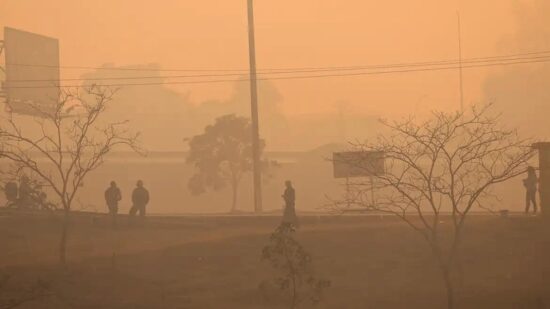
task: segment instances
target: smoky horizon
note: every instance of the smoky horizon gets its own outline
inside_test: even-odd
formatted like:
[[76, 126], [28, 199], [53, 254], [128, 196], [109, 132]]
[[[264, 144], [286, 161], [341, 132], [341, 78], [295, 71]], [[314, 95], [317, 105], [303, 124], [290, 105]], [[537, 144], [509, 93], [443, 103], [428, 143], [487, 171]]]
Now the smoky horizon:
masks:
[[550, 133], [550, 0], [461, 0], [385, 1], [335, 0], [267, 1], [256, 0], [72, 1], [0, 1], [0, 309], [79, 309], [90, 308], [123, 309], [258, 309], [423, 308], [550, 309]]

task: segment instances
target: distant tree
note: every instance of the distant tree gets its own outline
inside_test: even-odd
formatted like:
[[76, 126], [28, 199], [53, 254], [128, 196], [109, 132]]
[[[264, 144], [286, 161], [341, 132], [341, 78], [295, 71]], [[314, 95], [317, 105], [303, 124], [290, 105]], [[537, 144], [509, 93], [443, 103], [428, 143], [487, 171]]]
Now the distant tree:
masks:
[[[202, 194], [209, 188], [216, 190], [223, 189], [228, 183], [231, 187], [232, 191], [232, 196], [231, 211], [235, 211], [237, 206], [238, 187], [243, 175], [251, 171], [253, 167], [251, 124], [249, 119], [244, 117], [240, 117], [233, 114], [218, 117], [213, 125], [208, 125], [202, 134], [195, 136], [189, 140], [189, 154], [187, 158], [187, 163], [195, 166], [197, 172], [189, 180], [188, 187], [193, 194]], [[260, 152], [263, 152], [266, 143], [261, 139], [260, 144]], [[267, 167], [268, 162], [263, 162], [262, 167]]]
[[[298, 307], [302, 303], [307, 300], [314, 304], [320, 302], [324, 291], [330, 286], [331, 282], [327, 280], [316, 278], [313, 269], [313, 261], [311, 256], [299, 242], [294, 238], [295, 230], [293, 225], [289, 223], [282, 223], [271, 236], [269, 244], [262, 249], [262, 260], [269, 262], [276, 272], [276, 278], [272, 279], [276, 287], [290, 296], [289, 308], [293, 309]], [[261, 286], [265, 289], [268, 285], [264, 282]]]
[[[519, 138], [515, 130], [509, 130], [502, 127], [499, 122], [499, 116], [491, 114], [489, 105], [479, 109], [474, 107], [468, 112], [458, 112], [454, 113], [434, 112], [431, 118], [420, 123], [410, 119], [400, 122], [382, 122], [391, 132], [385, 136], [380, 136], [376, 142], [355, 145], [357, 151], [372, 151], [383, 152], [385, 157], [385, 173], [375, 176], [373, 182], [356, 181], [350, 184], [351, 193], [342, 200], [335, 203], [338, 208], [353, 206], [395, 215], [403, 220], [427, 242], [441, 272], [447, 292], [447, 308], [455, 308], [456, 301], [453, 274], [460, 268], [459, 255], [462, 232], [469, 214], [474, 207], [488, 208], [486, 203], [488, 198], [493, 197], [491, 190], [494, 185], [504, 182], [525, 172], [529, 160], [534, 154], [529, 141]], [[346, 163], [359, 168], [370, 166], [359, 158]], [[448, 214], [449, 224], [442, 225], [442, 216]], [[376, 192], [374, 199], [371, 192], [374, 188]]]
[[70, 215], [73, 202], [89, 173], [101, 166], [107, 154], [117, 146], [126, 146], [139, 152], [138, 141], [138, 134], [129, 133], [125, 121], [113, 123], [104, 123], [101, 118], [106, 110], [108, 104], [113, 98], [115, 91], [108, 88], [102, 88], [94, 85], [80, 89], [69, 89], [62, 91], [60, 98], [53, 112], [46, 112], [35, 106], [35, 110], [40, 117], [35, 117], [38, 133], [34, 132], [30, 129], [25, 127], [14, 118], [9, 117], [0, 123], [0, 158], [8, 159], [15, 166], [15, 170], [19, 172], [30, 173], [54, 192], [59, 201], [64, 213], [61, 238], [59, 249], [59, 257], [62, 264], [66, 263], [66, 247], [69, 228]]

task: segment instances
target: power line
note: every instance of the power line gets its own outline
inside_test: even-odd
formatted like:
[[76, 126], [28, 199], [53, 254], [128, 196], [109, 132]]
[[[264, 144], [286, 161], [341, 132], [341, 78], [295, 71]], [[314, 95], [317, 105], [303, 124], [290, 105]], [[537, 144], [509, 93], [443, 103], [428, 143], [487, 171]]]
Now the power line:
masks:
[[[441, 64], [441, 65], [454, 63], [458, 63], [459, 59], [450, 59], [446, 60], [431, 61], [417, 62], [404, 62], [387, 64], [377, 65], [336, 66], [328, 67], [311, 67], [293, 68], [293, 70], [325, 70], [348, 69], [360, 69], [388, 67], [416, 66], [431, 64]], [[462, 59], [463, 63], [465, 61], [486, 60], [490, 59], [501, 60], [506, 60], [503, 58], [508, 58], [524, 56], [535, 55], [544, 55], [540, 57], [546, 57], [550, 56], [550, 51], [542, 51], [538, 52], [533, 52], [513, 54], [496, 56], [476, 57]], [[263, 69], [264, 71], [268, 71], [289, 70], [287, 69], [273, 69]]]
[[461, 25], [460, 14], [457, 10], [458, 31], [458, 42], [459, 64], [459, 80], [460, 102], [460, 110], [464, 112], [464, 99], [463, 80], [463, 69], [462, 64], [463, 66], [462, 55], [462, 48], [461, 29]]
[[[398, 70], [380, 71], [361, 72], [332, 74], [310, 75], [278, 77], [258, 78], [256, 79], [262, 81], [271, 80], [283, 80], [306, 79], [353, 76], [380, 75], [385, 74], [408, 73], [415, 72], [438, 71], [458, 69], [459, 67], [455, 65], [451, 66], [407, 69]], [[224, 82], [240, 82], [251, 81], [247, 78], [245, 79], [231, 79], [209, 80], [192, 81], [170, 82], [157, 82], [135, 83], [100, 84], [96, 84], [97, 86], [112, 87], [140, 86], [157, 85], [174, 85], [197, 84], [226, 83]], [[484, 67], [503, 66], [521, 64], [539, 63], [550, 62], [550, 57], [542, 59], [519, 61], [514, 61], [491, 63], [477, 64], [463, 65], [462, 68], [475, 68]], [[81, 85], [65, 85], [61, 86], [49, 85], [51, 86], [46, 85], [42, 86], [5, 86], [4, 88], [20, 89], [49, 88], [75, 88], [83, 86]]]
[[[36, 67], [68, 69], [91, 70], [122, 71], [134, 71], [157, 72], [242, 72], [242, 74], [247, 74], [250, 69], [185, 69], [139, 68], [128, 68], [120, 67], [116, 68], [85, 66], [61, 66], [41, 64], [31, 64], [11, 63], [6, 66]], [[339, 66], [317, 67], [301, 67], [279, 68], [268, 68], [258, 69], [258, 72], [262, 72], [302, 70], [344, 69], [359, 68], [376, 68], [381, 65], [356, 65], [354, 66]], [[550, 50], [543, 51], [522, 53], [520, 53], [496, 56], [469, 58], [463, 59], [463, 61], [473, 60], [505, 58], [525, 56], [533, 55], [550, 54]], [[386, 64], [381, 66], [419, 65], [431, 63], [434, 63], [434, 61], [427, 61], [423, 62], [401, 63]], [[451, 62], [457, 62], [459, 59], [450, 59], [435, 62], [443, 64]]]
[[[300, 70], [277, 71], [262, 73], [258, 75], [272, 75], [285, 74], [308, 73], [324, 72], [345, 71], [357, 71], [377, 69], [388, 69], [397, 68], [435, 66], [462, 64], [487, 63], [495, 62], [510, 61], [545, 59], [549, 58], [550, 54], [543, 56], [507, 58], [496, 58], [492, 57], [482, 58], [472, 58], [465, 60], [460, 60], [452, 62], [448, 61], [437, 61], [417, 63], [410, 63], [383, 65], [376, 65], [365, 67], [345, 67], [338, 69], [322, 69]], [[26, 83], [29, 82], [50, 82], [73, 81], [91, 81], [114, 80], [128, 80], [151, 79], [193, 78], [202, 77], [217, 77], [240, 76], [246, 75], [241, 73], [227, 73], [223, 74], [209, 74], [187, 75], [168, 75], [146, 76], [111, 77], [83, 78], [45, 79], [10, 80], [10, 82]]]

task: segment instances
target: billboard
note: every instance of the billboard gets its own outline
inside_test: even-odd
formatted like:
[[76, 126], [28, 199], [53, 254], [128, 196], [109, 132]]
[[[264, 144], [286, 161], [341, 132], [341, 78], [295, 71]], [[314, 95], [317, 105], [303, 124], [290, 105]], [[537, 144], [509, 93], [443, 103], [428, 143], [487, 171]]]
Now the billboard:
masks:
[[11, 28], [4, 27], [4, 47], [6, 72], [4, 88], [7, 100], [8, 108], [11, 112], [20, 114], [40, 116], [43, 112], [47, 113], [53, 111], [59, 99], [59, 81], [60, 77], [59, 66], [59, 47], [58, 40], [40, 35]]
[[345, 178], [381, 175], [385, 173], [384, 156], [384, 152], [370, 151], [355, 151], [353, 152], [337, 152], [333, 153], [333, 173], [335, 178]]

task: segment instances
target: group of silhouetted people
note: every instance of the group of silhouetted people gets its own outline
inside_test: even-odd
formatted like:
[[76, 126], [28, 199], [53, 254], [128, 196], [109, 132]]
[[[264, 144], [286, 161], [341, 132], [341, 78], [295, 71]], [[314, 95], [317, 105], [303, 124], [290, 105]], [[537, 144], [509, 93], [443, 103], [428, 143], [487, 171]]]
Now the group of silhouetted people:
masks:
[[56, 205], [47, 200], [47, 194], [42, 190], [42, 186], [40, 184], [32, 183], [29, 177], [23, 174], [20, 179], [19, 184], [15, 181], [8, 182], [4, 187], [4, 191], [7, 202], [6, 207], [22, 209], [29, 209], [52, 210], [56, 209]]
[[[136, 186], [132, 194], [132, 206], [129, 212], [130, 217], [135, 217], [138, 212], [140, 217], [144, 217], [146, 213], [146, 207], [150, 199], [148, 190], [144, 186], [142, 180], [138, 180]], [[295, 207], [295, 191], [291, 182], [287, 180], [285, 183], [285, 190], [282, 196], [285, 204], [283, 219], [283, 223], [290, 223], [296, 226], [298, 225]], [[120, 189], [117, 185], [115, 181], [111, 181], [110, 185], [106, 190], [104, 194], [105, 199], [109, 212], [113, 218], [113, 222], [116, 223], [116, 218], [118, 214], [119, 207], [119, 203], [122, 199], [122, 194]]]
[[[146, 207], [150, 199], [148, 190], [143, 186], [143, 181], [138, 180], [135, 188], [132, 193], [132, 206], [129, 212], [130, 217], [134, 217], [139, 213], [139, 217], [144, 217], [146, 213]], [[285, 189], [282, 195], [285, 204], [282, 221], [298, 227], [298, 220], [296, 214], [295, 206], [296, 194], [292, 184], [288, 179], [285, 183]], [[526, 202], [525, 213], [529, 213], [532, 204], [533, 206], [533, 213], [537, 213], [537, 206], [536, 197], [538, 178], [534, 167], [530, 166], [527, 169], [527, 178], [523, 179], [523, 184], [526, 190]], [[122, 198], [122, 194], [115, 181], [112, 181], [109, 188], [105, 192], [105, 200], [109, 210], [115, 223], [118, 212], [118, 205]]]
[[[138, 212], [140, 217], [144, 217], [146, 213], [146, 207], [149, 202], [150, 198], [148, 190], [144, 186], [142, 180], [138, 180], [135, 188], [132, 193], [132, 206], [129, 212], [130, 217], [135, 217]], [[285, 189], [282, 197], [285, 204], [282, 222], [287, 223], [297, 226], [298, 222], [295, 209], [295, 201], [296, 197], [295, 190], [292, 185], [291, 181], [287, 180], [285, 183]], [[122, 194], [120, 189], [117, 185], [115, 181], [111, 181], [110, 185], [105, 191], [104, 195], [108, 210], [113, 219], [113, 223], [116, 224], [116, 220], [119, 208], [119, 203], [122, 199]]]
[[[298, 227], [298, 220], [296, 214], [295, 205], [296, 195], [295, 191], [290, 180], [285, 181], [285, 189], [282, 196], [285, 205], [282, 219], [283, 223], [288, 223]], [[143, 186], [143, 181], [139, 180], [132, 194], [132, 206], [129, 212], [130, 217], [135, 217], [138, 212], [140, 217], [144, 217], [146, 213], [146, 207], [150, 199], [148, 190]], [[537, 213], [537, 206], [536, 197], [538, 178], [534, 167], [530, 166], [527, 169], [527, 178], [523, 179], [523, 184], [526, 190], [526, 202], [525, 213], [529, 213], [532, 204], [533, 206], [533, 213]], [[116, 182], [112, 181], [109, 188], [105, 192], [105, 199], [110, 213], [113, 217], [113, 219], [116, 223], [116, 217], [118, 213], [118, 205], [122, 198], [121, 190], [117, 186]]]
[[8, 207], [27, 208], [32, 208], [33, 200], [33, 195], [34, 191], [31, 186], [29, 178], [27, 176], [23, 175], [20, 180], [19, 185], [13, 181], [7, 183], [4, 189], [7, 201], [8, 201]]
[[[135, 217], [138, 212], [140, 217], [145, 217], [146, 211], [146, 207], [150, 199], [148, 190], [144, 186], [142, 180], [138, 180], [135, 188], [132, 193], [132, 206], [129, 212], [130, 217]], [[109, 212], [113, 218], [113, 222], [116, 223], [116, 219], [118, 212], [119, 203], [122, 199], [122, 194], [115, 181], [111, 181], [109, 188], [105, 192], [104, 196]]]

